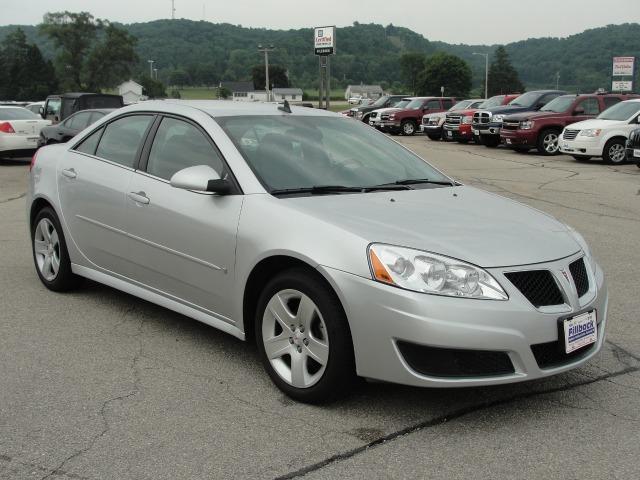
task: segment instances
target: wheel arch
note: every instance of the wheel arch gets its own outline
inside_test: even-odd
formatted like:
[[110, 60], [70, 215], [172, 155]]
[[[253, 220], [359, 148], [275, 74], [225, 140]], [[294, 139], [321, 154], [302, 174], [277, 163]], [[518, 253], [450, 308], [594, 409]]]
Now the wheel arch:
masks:
[[29, 211], [29, 228], [31, 233], [33, 233], [34, 221], [37, 215], [42, 209], [46, 207], [50, 207], [57, 215], [59, 220], [62, 220], [57, 210], [51, 201], [47, 198], [42, 196], [37, 196], [32, 202]]

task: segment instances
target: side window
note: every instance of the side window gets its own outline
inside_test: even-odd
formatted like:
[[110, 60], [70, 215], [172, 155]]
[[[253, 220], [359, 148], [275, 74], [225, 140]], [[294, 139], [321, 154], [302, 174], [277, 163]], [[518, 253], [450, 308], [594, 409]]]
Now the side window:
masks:
[[159, 126], [152, 145], [146, 169], [148, 173], [167, 180], [176, 172], [185, 168], [198, 165], [207, 165], [211, 167], [223, 178], [223, 161], [213, 146], [200, 130], [188, 122], [172, 118], [164, 118]]
[[80, 144], [80, 145], [75, 148], [76, 151], [92, 155], [95, 155], [96, 148], [101, 135], [104, 129], [101, 128], [84, 139]]
[[431, 100], [426, 103], [425, 108], [429, 110], [439, 110], [441, 109], [440, 105], [440, 101], [436, 99], [437, 100]]
[[93, 112], [89, 121], [88, 125], [90, 125], [96, 122], [100, 119], [105, 116], [105, 114], [101, 112]]
[[622, 100], [618, 97], [606, 97], [602, 100], [604, 100], [605, 109], [610, 107], [620, 102]]
[[577, 105], [575, 109], [581, 109], [584, 111], [584, 115], [597, 115], [600, 113], [599, 104], [597, 98], [587, 98]]
[[549, 93], [544, 95], [539, 99], [538, 104], [538, 105], [543, 106], [545, 105], [560, 95], [559, 93]]
[[443, 99], [442, 102], [443, 102], [442, 104], [444, 109], [448, 109], [452, 107], [453, 105], [453, 101], [450, 99]]
[[153, 117], [150, 115], [132, 115], [114, 121], [107, 125], [96, 151], [96, 156], [112, 161], [121, 165], [133, 168], [135, 164], [137, 153], [141, 146], [144, 135]]
[[89, 119], [91, 112], [81, 112], [71, 117], [69, 120], [64, 122], [65, 127], [76, 130], [81, 130], [85, 128]]
[[54, 98], [49, 100], [46, 104], [46, 110], [45, 115], [57, 116], [59, 114], [61, 105], [61, 99], [57, 98]]

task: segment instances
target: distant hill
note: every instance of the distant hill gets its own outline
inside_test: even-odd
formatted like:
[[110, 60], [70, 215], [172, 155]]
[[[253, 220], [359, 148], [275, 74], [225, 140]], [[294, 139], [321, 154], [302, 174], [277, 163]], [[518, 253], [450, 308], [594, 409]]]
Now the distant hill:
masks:
[[[155, 60], [161, 76], [166, 81], [171, 70], [180, 69], [186, 71], [194, 84], [213, 83], [222, 80], [243, 80], [249, 78], [251, 66], [264, 61], [256, 49], [259, 43], [274, 44], [277, 49], [271, 56], [271, 61], [288, 68], [293, 86], [313, 87], [318, 78], [318, 59], [312, 53], [312, 29], [272, 30], [189, 20], [159, 20], [122, 26], [139, 39], [137, 49], [140, 60], [140, 75], [148, 70], [147, 58]], [[592, 29], [564, 38], [546, 38], [530, 39], [508, 44], [506, 48], [514, 65], [528, 89], [548, 87], [555, 87], [556, 72], [560, 72], [560, 87], [575, 91], [592, 91], [599, 87], [610, 88], [611, 57], [620, 55], [640, 57], [640, 24], [624, 24]], [[399, 57], [403, 52], [416, 51], [432, 54], [438, 50], [459, 55], [472, 66], [474, 88], [480, 87], [484, 76], [484, 59], [472, 52], [492, 52], [496, 45], [456, 45], [432, 41], [409, 29], [392, 25], [362, 24], [355, 22], [353, 26], [339, 28], [337, 34], [337, 55], [332, 58], [332, 74], [335, 86], [351, 83], [382, 83], [388, 88], [401, 88], [399, 74]], [[54, 56], [54, 46], [39, 34], [35, 26], [22, 26], [30, 40], [36, 42], [48, 58]], [[0, 30], [1, 39], [17, 26], [2, 26]]]

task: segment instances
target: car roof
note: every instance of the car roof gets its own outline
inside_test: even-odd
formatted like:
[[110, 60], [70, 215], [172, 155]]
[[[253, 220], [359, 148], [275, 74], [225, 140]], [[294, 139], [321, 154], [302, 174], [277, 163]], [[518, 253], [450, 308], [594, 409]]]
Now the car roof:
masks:
[[98, 108], [96, 109], [88, 109], [80, 110], [76, 112], [75, 112], [70, 116], [74, 116], [80, 113], [92, 112], [96, 112], [109, 113], [119, 109], [113, 108]]
[[291, 113], [286, 113], [278, 108], [282, 104], [261, 102], [243, 102], [224, 100], [160, 100], [146, 101], [131, 105], [117, 110], [122, 112], [153, 111], [181, 114], [188, 114], [189, 110], [199, 110], [213, 117], [244, 116], [285, 115], [310, 116], [343, 117], [337, 113], [331, 112], [320, 109], [290, 105]]

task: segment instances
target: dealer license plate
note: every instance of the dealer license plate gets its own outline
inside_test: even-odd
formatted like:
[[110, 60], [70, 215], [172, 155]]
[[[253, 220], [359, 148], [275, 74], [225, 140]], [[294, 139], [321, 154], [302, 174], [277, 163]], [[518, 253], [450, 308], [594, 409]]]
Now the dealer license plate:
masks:
[[640, 158], [640, 149], [634, 149], [633, 156], [636, 157]]
[[506, 139], [506, 144], [511, 144], [511, 142], [512, 144], [511, 139]]
[[453, 135], [452, 131], [447, 131], [447, 136], [451, 138]]
[[591, 344], [597, 342], [597, 323], [596, 310], [591, 311], [568, 319], [563, 320], [563, 327], [565, 346], [565, 351], [567, 354]]
[[473, 134], [475, 135], [479, 135], [480, 134], [479, 130], [473, 130]]

